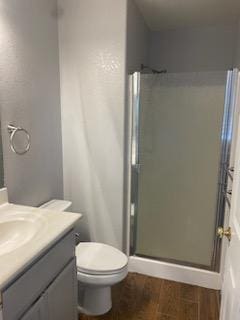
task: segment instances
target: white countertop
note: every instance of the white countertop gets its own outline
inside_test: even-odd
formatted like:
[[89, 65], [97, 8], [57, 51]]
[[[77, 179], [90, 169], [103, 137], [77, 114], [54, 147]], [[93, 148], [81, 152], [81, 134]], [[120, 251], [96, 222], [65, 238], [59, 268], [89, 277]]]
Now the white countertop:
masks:
[[66, 233], [74, 227], [75, 223], [83, 216], [78, 213], [56, 211], [25, 206], [23, 206], [6, 203], [1, 204], [1, 198], [0, 200], [0, 215], [20, 213], [33, 215], [35, 214], [44, 216], [44, 225], [34, 238], [20, 247], [8, 253], [2, 254], [2, 256], [0, 251], [0, 290], [7, 286], [10, 281], [12, 280], [55, 242], [59, 239]]

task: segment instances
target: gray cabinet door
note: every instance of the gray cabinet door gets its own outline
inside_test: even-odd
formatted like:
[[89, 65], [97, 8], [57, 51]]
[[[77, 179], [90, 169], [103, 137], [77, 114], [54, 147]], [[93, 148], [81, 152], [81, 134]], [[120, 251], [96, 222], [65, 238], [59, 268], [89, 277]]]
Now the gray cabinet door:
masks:
[[74, 259], [75, 255], [74, 239], [74, 234], [72, 231], [66, 235], [54, 245], [35, 263], [29, 268], [14, 282], [2, 292], [3, 316], [3, 320], [19, 320], [21, 317], [40, 296], [46, 291], [48, 287], [61, 272], [70, 260]]
[[66, 267], [49, 287], [47, 290], [48, 310], [48, 320], [77, 320], [77, 283], [76, 262], [74, 258]]
[[22, 318], [21, 316], [21, 320], [46, 320], [48, 319], [47, 312], [47, 302], [46, 295], [43, 295], [26, 313]]

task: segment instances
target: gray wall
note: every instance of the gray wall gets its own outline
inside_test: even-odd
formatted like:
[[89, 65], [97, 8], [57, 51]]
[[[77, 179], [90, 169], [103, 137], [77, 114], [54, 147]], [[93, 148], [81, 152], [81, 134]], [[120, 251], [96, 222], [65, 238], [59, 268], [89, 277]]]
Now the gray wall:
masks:
[[135, 71], [140, 71], [141, 65], [142, 64], [148, 65], [149, 61], [149, 55], [150, 35], [150, 31], [147, 26], [143, 18], [143, 17], [135, 3], [134, 0], [128, 0], [127, 26], [127, 65], [128, 73], [131, 73]]
[[61, 94], [63, 146], [64, 188], [64, 197], [72, 201], [74, 211], [83, 213], [84, 217], [79, 226], [79, 231], [83, 239], [103, 242], [122, 249], [123, 241], [123, 181], [124, 147], [125, 87], [126, 71], [126, 28], [127, 4], [126, 0], [117, 1], [113, 0], [59, 0], [59, 22]]
[[237, 27], [237, 30], [235, 42], [236, 43], [234, 57], [234, 67], [236, 67], [240, 68], [240, 19]]
[[[3, 150], [2, 141], [0, 137], [0, 188], [4, 187], [4, 175], [3, 160]], [[0, 129], [1, 127], [1, 118], [0, 120]], [[1, 128], [0, 131], [1, 133]]]
[[[1, 0], [0, 21], [0, 100], [4, 155], [5, 184], [8, 188], [10, 201], [17, 203], [36, 206], [52, 198], [61, 198], [63, 193], [61, 135], [60, 98], [58, 45], [57, 15], [57, 0], [15, 0], [7, 1]], [[9, 136], [6, 129], [8, 123], [12, 123], [27, 129], [31, 135], [31, 149], [25, 156], [17, 156], [11, 151], [9, 145]]]
[[226, 70], [232, 68], [235, 43], [236, 39], [236, 24], [231, 25], [223, 25], [210, 27], [192, 28], [162, 31], [162, 32], [151, 32], [150, 57], [150, 64], [152, 68], [161, 69], [166, 69], [170, 72], [186, 72], [203, 71]]
[[[141, 13], [136, 5], [134, 0], [128, 0], [127, 28], [127, 63], [128, 73], [135, 71], [139, 71], [141, 63], [148, 65], [156, 69], [166, 69], [170, 72], [184, 72], [207, 71], [227, 70], [240, 63], [240, 25], [232, 24], [198, 27], [179, 28], [175, 30], [152, 31], [148, 27]], [[238, 43], [238, 48], [236, 48], [236, 38]]]

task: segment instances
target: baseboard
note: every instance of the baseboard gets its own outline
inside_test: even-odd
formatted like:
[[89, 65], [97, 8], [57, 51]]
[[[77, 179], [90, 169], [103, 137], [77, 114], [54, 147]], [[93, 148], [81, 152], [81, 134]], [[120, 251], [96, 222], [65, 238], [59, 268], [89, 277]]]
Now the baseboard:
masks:
[[129, 256], [129, 272], [134, 272], [151, 276], [169, 280], [176, 281], [189, 284], [217, 290], [221, 290], [221, 278], [220, 273], [208, 271], [200, 269], [173, 264], [139, 257], [133, 256]]

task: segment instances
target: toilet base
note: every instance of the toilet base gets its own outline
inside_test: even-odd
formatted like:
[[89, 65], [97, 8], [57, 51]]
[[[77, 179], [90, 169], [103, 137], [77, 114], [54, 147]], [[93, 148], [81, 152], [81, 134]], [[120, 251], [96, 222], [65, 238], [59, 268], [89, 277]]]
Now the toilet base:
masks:
[[102, 287], [86, 286], [80, 282], [78, 285], [78, 312], [81, 313], [92, 316], [96, 316], [101, 315], [106, 313], [112, 308], [111, 291], [111, 287], [109, 286]]
[[120, 282], [127, 276], [128, 270], [127, 265], [116, 273], [108, 274], [89, 274], [82, 272], [78, 271], [77, 275], [78, 279], [78, 311], [84, 314], [89, 315], [95, 316], [105, 314], [112, 308], [111, 287]]

